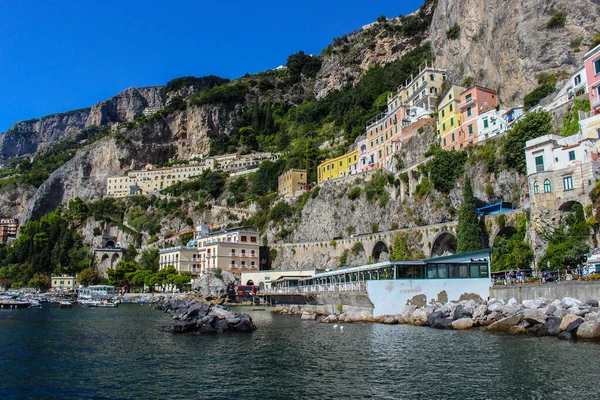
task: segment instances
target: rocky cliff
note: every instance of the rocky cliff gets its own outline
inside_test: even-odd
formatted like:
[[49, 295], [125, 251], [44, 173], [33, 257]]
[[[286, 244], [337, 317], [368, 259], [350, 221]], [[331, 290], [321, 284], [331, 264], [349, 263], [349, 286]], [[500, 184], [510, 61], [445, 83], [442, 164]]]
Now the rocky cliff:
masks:
[[35, 153], [39, 147], [45, 144], [50, 144], [58, 140], [66, 134], [77, 132], [85, 128], [87, 119], [90, 114], [90, 109], [86, 108], [65, 113], [51, 115], [38, 119], [23, 121], [17, 123], [7, 131], [0, 136], [0, 158], [4, 159], [14, 157]]
[[93, 106], [90, 111], [89, 116], [86, 122], [86, 126], [96, 125], [101, 126], [109, 125], [115, 122], [122, 122], [131, 121], [137, 115], [142, 113], [147, 107], [158, 108], [162, 108], [163, 104], [160, 93], [161, 87], [134, 88], [130, 88], [107, 100], [98, 103]]
[[[438, 66], [448, 69], [452, 81], [460, 84], [468, 75], [477, 83], [498, 90], [505, 106], [521, 105], [524, 95], [537, 86], [537, 73], [546, 71], [571, 73], [581, 65], [583, 56], [600, 24], [599, 0], [490, 0], [485, 2], [478, 0], [439, 0], [433, 16], [431, 31], [432, 49]], [[564, 27], [547, 28], [548, 21], [558, 12], [563, 12], [566, 18]], [[456, 24], [461, 28], [458, 39], [449, 39], [447, 31]], [[580, 49], [574, 45], [580, 39]]]
[[130, 88], [109, 99], [96, 104], [92, 107], [68, 112], [50, 115], [39, 119], [34, 119], [17, 123], [6, 132], [0, 135], [0, 158], [4, 159], [32, 154], [45, 147], [61, 139], [70, 139], [77, 135], [81, 130], [91, 126], [109, 126], [116, 122], [126, 122], [130, 121], [148, 107], [162, 108], [163, 104], [160, 94], [161, 87], [150, 87], [146, 88]]
[[[334, 44], [323, 51], [322, 66], [316, 78], [312, 94], [317, 98], [325, 97], [330, 92], [349, 84], [356, 84], [364, 72], [375, 65], [384, 65], [399, 59], [405, 54], [429, 40], [429, 30], [426, 25], [431, 19], [434, 9], [434, 1], [426, 1], [422, 8], [409, 16], [393, 18], [367, 25], [351, 34], [334, 39]], [[424, 24], [423, 29], [414, 26]]]

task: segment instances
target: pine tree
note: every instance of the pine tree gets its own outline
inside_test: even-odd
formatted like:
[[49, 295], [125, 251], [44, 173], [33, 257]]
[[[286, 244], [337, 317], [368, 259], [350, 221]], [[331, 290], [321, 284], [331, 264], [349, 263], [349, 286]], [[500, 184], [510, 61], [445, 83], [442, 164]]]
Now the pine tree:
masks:
[[272, 133], [273, 133], [273, 128], [272, 107], [272, 102], [270, 97], [267, 104], [267, 109], [265, 117], [264, 128], [264, 133], [268, 135]]
[[465, 182], [463, 188], [463, 202], [460, 211], [458, 223], [457, 252], [460, 253], [478, 250], [482, 248], [481, 231], [478, 217], [476, 213], [476, 206], [473, 194], [471, 183], [469, 179], [465, 177]]

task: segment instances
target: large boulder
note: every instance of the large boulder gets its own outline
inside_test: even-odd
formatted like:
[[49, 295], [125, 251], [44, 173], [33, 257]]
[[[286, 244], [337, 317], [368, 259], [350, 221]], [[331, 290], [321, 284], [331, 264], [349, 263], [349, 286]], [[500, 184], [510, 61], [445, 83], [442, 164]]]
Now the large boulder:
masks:
[[586, 321], [581, 324], [577, 329], [577, 337], [582, 339], [595, 340], [600, 339], [600, 321], [595, 320], [593, 321]]
[[446, 318], [441, 316], [436, 318], [435, 319], [430, 325], [434, 328], [441, 329], [452, 329], [452, 324], [453, 320], [450, 318]]
[[431, 326], [433, 326], [435, 320], [439, 318], [444, 318], [447, 316], [441, 311], [434, 311], [434, 312], [428, 315], [427, 318], [427, 323]]
[[466, 310], [462, 305], [458, 305], [453, 311], [451, 316], [453, 320], [457, 320], [462, 318], [471, 317], [471, 313]]
[[408, 320], [410, 324], [422, 326], [427, 325], [428, 322], [427, 317], [425, 310], [421, 309], [416, 309], [412, 314]]
[[573, 340], [575, 337], [574, 332], [564, 331], [563, 331], [558, 335], [558, 339], [561, 340]]
[[591, 307], [599, 307], [599, 301], [597, 300], [587, 300], [585, 303], [585, 304], [590, 306]]
[[561, 318], [553, 316], [549, 316], [546, 322], [539, 331], [541, 336], [558, 336], [560, 332]]
[[512, 316], [503, 318], [487, 327], [487, 331], [498, 332], [508, 332], [513, 326], [518, 324], [521, 320], [521, 316], [517, 315]]
[[304, 311], [301, 316], [301, 320], [315, 320], [317, 315], [309, 312]]
[[530, 309], [537, 309], [545, 305], [545, 302], [543, 300], [539, 299], [537, 300], [524, 300], [522, 303], [525, 308]]
[[418, 306], [410, 304], [412, 305], [407, 305], [403, 307], [399, 313], [399, 315], [404, 319], [402, 320], [408, 321], [413, 313], [417, 308], [417, 307]]
[[583, 304], [583, 302], [577, 299], [568, 297], [566, 297], [562, 299], [561, 303], [562, 307], [566, 309], [570, 308], [574, 306], [578, 306]]
[[526, 321], [531, 325], [543, 324], [545, 323], [547, 319], [547, 315], [545, 313], [543, 309], [526, 309], [523, 313], [523, 319]]
[[473, 318], [476, 319], [481, 319], [485, 317], [485, 316], [488, 312], [488, 308], [485, 304], [481, 304], [483, 305], [478, 306], [473, 313]]
[[564, 317], [563, 318], [560, 325], [560, 330], [563, 331], [572, 332], [576, 330], [583, 322], [583, 319], [576, 315], [572, 314], [569, 314]]
[[474, 324], [472, 319], [470, 318], [459, 318], [461, 319], [454, 320], [452, 323], [452, 328], [456, 330], [464, 330], [472, 328]]

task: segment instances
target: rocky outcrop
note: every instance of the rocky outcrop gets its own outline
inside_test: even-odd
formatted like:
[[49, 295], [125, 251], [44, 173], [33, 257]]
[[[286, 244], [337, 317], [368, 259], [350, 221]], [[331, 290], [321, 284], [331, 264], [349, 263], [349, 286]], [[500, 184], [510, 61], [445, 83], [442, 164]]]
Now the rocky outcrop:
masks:
[[34, 119], [17, 123], [7, 131], [0, 135], [0, 158], [4, 159], [14, 157], [35, 153], [41, 145], [48, 145], [60, 139], [65, 135], [79, 131], [84, 128], [91, 109], [88, 108], [65, 113], [55, 114], [38, 119]]
[[[400, 59], [404, 55], [429, 40], [429, 29], [418, 30], [408, 35], [404, 33], [402, 27], [403, 23], [401, 18], [391, 18], [386, 21], [369, 24], [347, 36], [334, 40], [334, 45], [324, 50], [321, 69], [316, 77], [313, 93], [316, 98], [322, 98], [332, 91], [339, 89], [349, 84], [356, 84], [364, 72], [376, 65], [384, 65]], [[428, 21], [433, 13], [433, 1], [427, 1], [425, 5], [411, 16], [418, 16]]]
[[[452, 80], [459, 85], [468, 75], [477, 83], [498, 90], [502, 102], [508, 107], [522, 104], [523, 96], [537, 86], [537, 74], [544, 71], [572, 73], [582, 62], [582, 58], [600, 24], [597, 0], [533, 0], [529, 1], [511, 0], [493, 0], [484, 2], [477, 0], [438, 0], [431, 27], [432, 48], [437, 65], [448, 69]], [[546, 24], [556, 12], [563, 12], [566, 17], [565, 28], [548, 29]], [[452, 40], [447, 37], [447, 30], [458, 23], [460, 30], [459, 38]], [[569, 43], [582, 37], [581, 51], [575, 52]]]
[[170, 146], [159, 141], [118, 143], [114, 138], [108, 138], [99, 141], [78, 151], [73, 158], [52, 173], [48, 179], [40, 186], [24, 208], [20, 223], [24, 224], [31, 219], [38, 219], [45, 214], [54, 210], [59, 204], [67, 202], [75, 197], [79, 197], [84, 200], [95, 200], [106, 191], [106, 180], [108, 176], [120, 174], [123, 169], [131, 165], [131, 161], [135, 160], [142, 165], [149, 163], [156, 163], [168, 158]]
[[22, 185], [18, 186], [5, 188], [0, 191], [0, 218], [19, 218], [26, 206], [30, 198], [34, 195], [36, 188], [29, 185]]
[[156, 87], [136, 88], [129, 88], [115, 96], [107, 100], [99, 102], [92, 107], [86, 122], [86, 126], [96, 125], [99, 126], [107, 126], [117, 122], [123, 122], [132, 121], [136, 115], [141, 114], [147, 107], [156, 108], [162, 108], [163, 106], [160, 90], [163, 87], [157, 86]]
[[155, 309], [161, 310], [165, 312], [169, 312], [173, 314], [173, 319], [170, 325], [164, 326], [161, 329], [166, 332], [177, 333], [194, 333], [198, 334], [207, 333], [240, 332], [253, 332], [256, 328], [251, 318], [248, 314], [240, 313], [234, 313], [223, 307], [201, 302], [180, 300], [167, 300], [155, 305]]
[[373, 316], [371, 310], [362, 309], [358, 310], [350, 309], [331, 313], [323, 306], [281, 306], [274, 308], [273, 312], [292, 315], [302, 315], [301, 320], [336, 324], [342, 322], [374, 322], [388, 324], [410, 324], [418, 326], [427, 326], [439, 329], [465, 330], [483, 326], [487, 332], [501, 334], [517, 335], [526, 334], [536, 336], [554, 336], [564, 340], [582, 339], [591, 340], [600, 340], [600, 310], [595, 306], [581, 302], [575, 299], [565, 298], [551, 303], [544, 299], [526, 300], [521, 303], [512, 298], [507, 302], [495, 299], [478, 303], [472, 300], [443, 304], [437, 303], [420, 307], [413, 305], [407, 305], [396, 314], [392, 315]]

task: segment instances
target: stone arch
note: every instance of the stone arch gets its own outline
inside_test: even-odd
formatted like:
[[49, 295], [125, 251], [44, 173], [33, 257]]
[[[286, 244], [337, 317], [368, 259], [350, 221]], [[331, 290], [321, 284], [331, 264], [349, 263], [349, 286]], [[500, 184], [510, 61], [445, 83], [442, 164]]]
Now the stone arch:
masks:
[[454, 233], [450, 231], [444, 231], [437, 234], [433, 241], [431, 252], [431, 257], [436, 257], [441, 256], [447, 253], [452, 254], [456, 254], [457, 245], [457, 241], [456, 237]]
[[498, 237], [503, 237], [507, 239], [509, 238], [516, 233], [517, 229], [515, 227], [511, 226], [505, 226], [499, 230], [494, 236], [490, 238], [490, 242], [493, 246]]
[[105, 244], [105, 248], [115, 248], [115, 242], [112, 240], [107, 240]]
[[108, 259], [109, 259], [109, 255], [105, 253], [104, 253], [101, 258], [101, 262], [103, 262]]
[[[389, 251], [388, 247], [386, 243], [380, 240], [379, 241], [378, 240], [373, 248], [373, 249], [371, 257], [374, 262], [383, 261], [389, 258]], [[381, 259], [383, 254], [383, 260], [379, 260]]]
[[119, 262], [120, 258], [120, 257], [118, 253], [114, 253], [111, 258], [111, 264], [113, 268]]
[[576, 201], [565, 201], [558, 209], [559, 211], [564, 212], [570, 212], [572, 209], [573, 205], [578, 204], [582, 206], [583, 208], [583, 206], [580, 202]]

